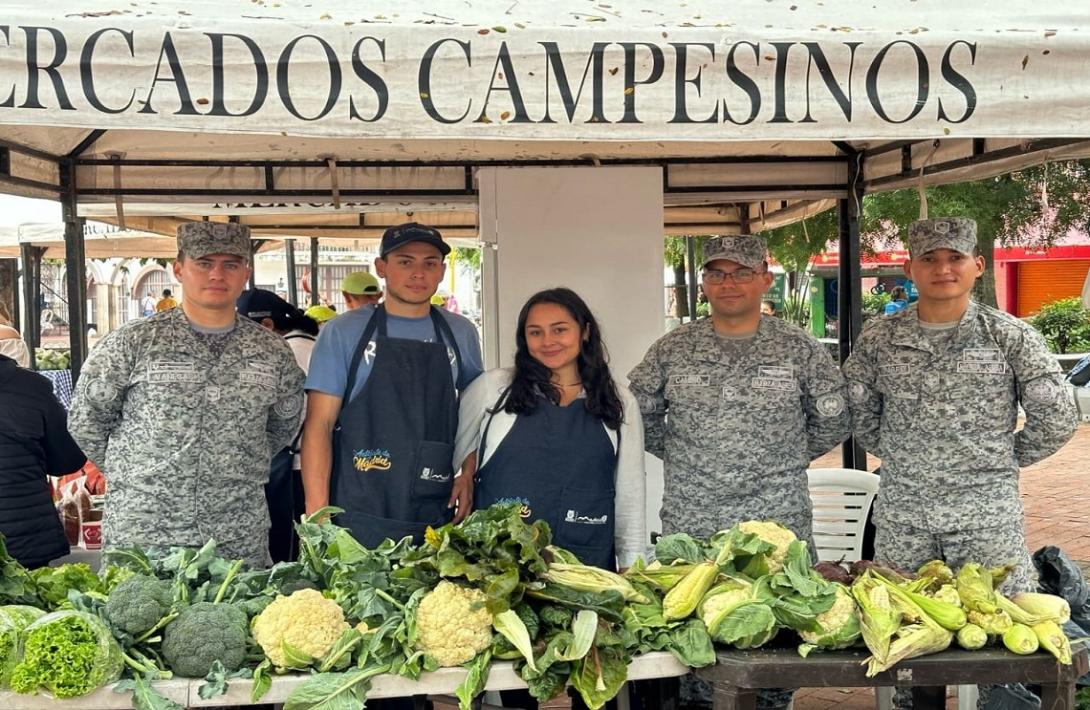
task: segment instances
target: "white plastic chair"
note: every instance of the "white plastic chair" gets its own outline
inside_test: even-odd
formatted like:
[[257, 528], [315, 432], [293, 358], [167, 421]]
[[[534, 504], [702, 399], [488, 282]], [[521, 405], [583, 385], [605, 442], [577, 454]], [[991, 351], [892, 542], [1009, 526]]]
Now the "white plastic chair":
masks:
[[861, 559], [864, 533], [867, 518], [878, 489], [880, 476], [869, 472], [851, 469], [808, 469], [808, 487], [813, 506], [813, 535], [820, 560], [853, 562]]
[[[872, 473], [851, 469], [809, 469], [808, 474], [808, 485], [813, 507], [813, 533], [820, 560], [853, 562], [861, 559], [864, 532], [867, 518], [878, 489], [880, 477]], [[957, 685], [958, 710], [976, 710], [978, 690], [976, 685]], [[892, 710], [893, 687], [883, 686], [875, 689], [878, 710]]]

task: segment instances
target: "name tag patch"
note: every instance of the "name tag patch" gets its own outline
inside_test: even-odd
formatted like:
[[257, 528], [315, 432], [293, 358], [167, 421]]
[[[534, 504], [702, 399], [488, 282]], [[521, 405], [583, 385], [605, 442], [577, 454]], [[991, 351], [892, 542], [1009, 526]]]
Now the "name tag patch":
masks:
[[250, 363], [242, 369], [239, 375], [239, 381], [243, 384], [257, 384], [266, 387], [275, 388], [277, 381], [277, 377], [270, 367], [262, 363]]
[[1008, 364], [1004, 361], [1000, 350], [989, 348], [971, 348], [965, 350], [957, 364], [957, 372], [967, 374], [1002, 374], [1007, 372], [1009, 368]]
[[880, 371], [884, 374], [891, 376], [901, 376], [909, 374], [911, 370], [911, 366], [909, 364], [901, 363], [899, 364], [888, 364], [880, 366]]
[[202, 375], [198, 370], [195, 363], [166, 361], [158, 360], [148, 364], [148, 381], [152, 383], [202, 382]]
[[959, 361], [957, 364], [957, 372], [965, 374], [1002, 374], [1008, 371], [1008, 365], [1003, 362], [985, 362]]
[[710, 386], [710, 376], [706, 375], [690, 374], [688, 375], [678, 375], [672, 376], [671, 381], [674, 386]]
[[752, 387], [762, 389], [769, 389], [788, 392], [797, 390], [797, 385], [792, 368], [777, 366], [759, 366], [757, 376], [750, 379]]

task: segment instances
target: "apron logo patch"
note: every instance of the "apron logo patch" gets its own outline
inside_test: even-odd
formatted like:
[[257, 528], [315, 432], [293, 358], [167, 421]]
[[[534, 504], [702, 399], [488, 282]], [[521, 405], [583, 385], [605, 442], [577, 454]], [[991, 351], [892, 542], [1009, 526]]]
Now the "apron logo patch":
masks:
[[710, 386], [710, 376], [706, 375], [688, 374], [690, 375], [676, 375], [671, 378], [672, 384], [676, 386]]
[[195, 364], [190, 362], [176, 362], [159, 360], [149, 363], [147, 372], [149, 383], [198, 382], [202, 381], [202, 377]]
[[608, 521], [608, 515], [596, 516], [581, 515], [578, 511], [569, 509], [565, 517], [565, 522], [569, 523], [593, 525], [605, 525]]
[[527, 499], [519, 497], [503, 497], [494, 502], [495, 505], [517, 504], [520, 506], [519, 511], [520, 517], [523, 519], [528, 519], [532, 514], [532, 509], [530, 503]]
[[357, 450], [353, 456], [353, 463], [356, 470], [362, 472], [374, 470], [386, 471], [390, 469], [392, 464], [389, 451], [377, 449]]
[[444, 483], [451, 480], [451, 475], [439, 472], [429, 467], [424, 467], [419, 477], [421, 480]]

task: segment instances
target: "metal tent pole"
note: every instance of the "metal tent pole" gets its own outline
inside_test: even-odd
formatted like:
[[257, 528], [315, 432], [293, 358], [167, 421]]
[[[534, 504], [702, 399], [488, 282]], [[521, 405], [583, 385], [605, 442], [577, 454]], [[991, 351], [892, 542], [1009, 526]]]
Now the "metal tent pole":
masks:
[[67, 287], [70, 352], [70, 368], [74, 384], [77, 380], [88, 351], [86, 301], [86, 255], [82, 221], [77, 215], [78, 193], [76, 182], [76, 165], [74, 160], [68, 158], [60, 164], [61, 205], [65, 231], [66, 282]]
[[29, 243], [20, 244], [22, 264], [21, 278], [23, 291], [24, 310], [23, 317], [23, 338], [29, 351], [31, 367], [36, 370], [36, 360], [35, 349], [40, 346], [40, 310], [39, 306], [40, 284], [40, 249]]
[[695, 321], [697, 317], [698, 286], [696, 272], [695, 238], [688, 234], [685, 238], [686, 242], [686, 254], [687, 276], [689, 282], [687, 291], [688, 299], [690, 322]]
[[293, 305], [298, 306], [298, 287], [296, 274], [294, 240], [290, 239], [285, 239], [284, 243], [287, 277], [287, 287], [288, 299]]
[[311, 292], [310, 305], [320, 305], [319, 293], [318, 254], [319, 241], [317, 237], [310, 237], [310, 280]]
[[[838, 328], [839, 362], [843, 363], [849, 356], [861, 330], [862, 324], [862, 307], [859, 221], [863, 196], [861, 161], [863, 157], [856, 152], [849, 161], [848, 198], [838, 200], [839, 234]], [[842, 461], [845, 468], [867, 470], [867, 460], [866, 453], [852, 436], [842, 446]]]

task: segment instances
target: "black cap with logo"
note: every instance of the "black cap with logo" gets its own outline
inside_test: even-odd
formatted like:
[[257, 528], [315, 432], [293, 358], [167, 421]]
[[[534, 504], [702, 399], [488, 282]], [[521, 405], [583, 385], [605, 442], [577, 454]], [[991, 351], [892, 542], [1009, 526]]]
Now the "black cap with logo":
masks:
[[415, 222], [411, 222], [390, 227], [383, 234], [380, 247], [380, 257], [385, 258], [388, 253], [412, 242], [421, 242], [434, 245], [444, 257], [451, 252], [451, 247], [445, 243], [440, 232], [434, 228]]

